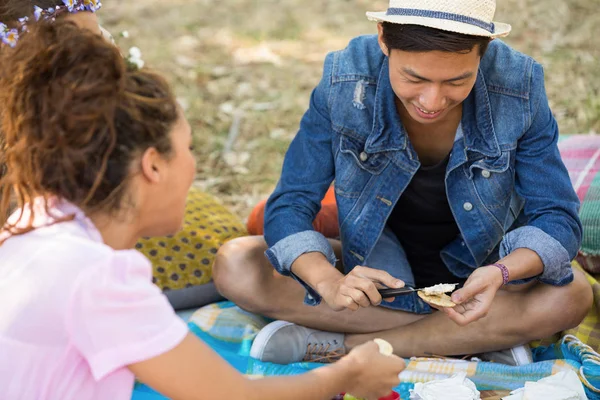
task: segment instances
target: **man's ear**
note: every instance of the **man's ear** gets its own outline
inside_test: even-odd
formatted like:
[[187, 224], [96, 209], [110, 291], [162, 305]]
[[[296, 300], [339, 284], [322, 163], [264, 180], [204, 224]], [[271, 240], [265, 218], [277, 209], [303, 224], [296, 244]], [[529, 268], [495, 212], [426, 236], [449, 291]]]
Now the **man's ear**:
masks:
[[381, 49], [383, 53], [386, 57], [389, 57], [389, 51], [383, 39], [383, 25], [382, 23], [378, 23], [377, 27], [378, 31], [378, 42]]
[[154, 183], [158, 183], [161, 178], [161, 173], [162, 159], [159, 153], [153, 146], [145, 150], [141, 158], [141, 170], [143, 175], [149, 182]]

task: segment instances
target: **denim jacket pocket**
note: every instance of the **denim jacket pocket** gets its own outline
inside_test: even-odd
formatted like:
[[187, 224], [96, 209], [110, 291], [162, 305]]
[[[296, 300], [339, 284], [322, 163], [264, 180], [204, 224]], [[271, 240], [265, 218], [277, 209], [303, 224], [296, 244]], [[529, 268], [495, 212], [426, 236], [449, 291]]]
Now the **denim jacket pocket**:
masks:
[[481, 200], [489, 209], [493, 209], [506, 206], [513, 193], [515, 175], [514, 171], [512, 151], [504, 151], [499, 157], [493, 158], [487, 157], [474, 161], [468, 168], [467, 173], [472, 181], [475, 189]]
[[335, 186], [337, 194], [345, 197], [356, 198], [360, 196], [368, 182], [373, 176], [378, 175], [383, 171], [390, 161], [386, 154], [382, 153], [370, 154], [366, 153], [364, 149], [366, 139], [358, 139], [357, 134], [352, 132], [342, 132], [340, 135], [339, 149], [336, 153], [336, 167]]

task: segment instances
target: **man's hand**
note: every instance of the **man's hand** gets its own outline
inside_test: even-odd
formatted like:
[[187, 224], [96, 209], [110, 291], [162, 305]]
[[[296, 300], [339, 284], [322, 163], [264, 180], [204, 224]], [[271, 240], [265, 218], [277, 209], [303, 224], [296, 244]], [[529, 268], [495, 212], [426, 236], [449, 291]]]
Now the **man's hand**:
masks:
[[384, 271], [361, 266], [357, 266], [348, 274], [340, 278], [325, 280], [321, 281], [315, 288], [329, 307], [336, 311], [340, 311], [346, 308], [355, 311], [362, 307], [376, 306], [381, 303], [382, 298], [378, 291], [378, 287], [401, 288], [405, 285], [403, 281], [393, 277], [388, 273]]
[[452, 294], [452, 301], [458, 305], [453, 308], [442, 308], [442, 311], [446, 313], [454, 322], [461, 326], [465, 326], [486, 316], [491, 306], [493, 300], [497, 292], [503, 284], [502, 272], [496, 266], [488, 266], [476, 269], [468, 279], [463, 287]]

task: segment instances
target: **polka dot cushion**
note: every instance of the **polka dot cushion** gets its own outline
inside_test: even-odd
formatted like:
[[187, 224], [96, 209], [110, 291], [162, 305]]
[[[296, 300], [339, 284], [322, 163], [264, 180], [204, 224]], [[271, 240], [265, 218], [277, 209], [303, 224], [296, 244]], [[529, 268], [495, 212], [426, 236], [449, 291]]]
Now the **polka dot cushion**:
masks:
[[238, 237], [247, 235], [244, 224], [211, 196], [196, 189], [192, 189], [188, 196], [183, 230], [176, 234], [163, 237], [145, 238], [136, 243], [136, 248], [152, 261], [154, 272], [153, 281], [164, 291], [181, 289], [208, 283], [212, 278], [211, 268], [219, 247], [228, 240]]

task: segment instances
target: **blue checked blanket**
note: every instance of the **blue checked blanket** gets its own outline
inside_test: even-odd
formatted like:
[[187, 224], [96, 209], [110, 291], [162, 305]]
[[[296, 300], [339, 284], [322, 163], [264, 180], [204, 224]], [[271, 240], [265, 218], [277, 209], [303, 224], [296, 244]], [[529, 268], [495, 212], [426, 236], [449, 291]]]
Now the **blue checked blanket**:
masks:
[[[571, 369], [577, 372], [584, 385], [588, 398], [592, 400], [600, 399], [600, 355], [571, 335], [562, 338], [561, 342], [548, 347], [541, 347], [534, 349], [535, 363], [526, 366], [512, 367], [493, 363], [429, 358], [414, 358], [407, 361], [407, 368], [401, 375], [402, 383], [395, 389], [405, 399], [409, 399], [409, 391], [415, 383], [446, 378], [458, 372], [464, 371], [477, 386], [479, 391], [496, 390], [513, 390], [523, 386], [526, 381], [535, 381], [563, 370]], [[258, 376], [293, 375], [303, 373], [311, 369], [318, 368], [322, 364], [304, 363], [281, 365], [262, 362], [248, 357], [254, 336], [270, 321], [260, 316], [245, 312], [229, 301], [206, 306], [193, 313], [188, 322], [190, 330], [208, 344], [241, 373]], [[165, 398], [146, 386], [138, 383], [135, 387], [132, 400], [165, 400]]]

